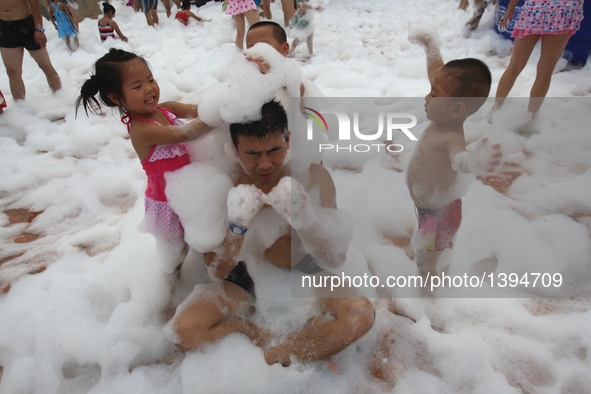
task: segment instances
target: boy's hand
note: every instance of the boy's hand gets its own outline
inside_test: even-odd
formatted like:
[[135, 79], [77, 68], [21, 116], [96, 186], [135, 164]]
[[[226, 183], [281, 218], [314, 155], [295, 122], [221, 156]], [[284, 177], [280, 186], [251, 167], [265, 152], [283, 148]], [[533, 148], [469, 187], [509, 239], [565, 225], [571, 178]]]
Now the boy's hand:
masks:
[[425, 24], [414, 24], [409, 27], [408, 39], [410, 43], [421, 45], [427, 48], [435, 47], [439, 48], [440, 44], [437, 38], [437, 33], [433, 27], [429, 25]]
[[499, 170], [503, 163], [501, 159], [502, 155], [501, 145], [498, 143], [490, 143], [487, 137], [484, 137], [481, 142], [483, 147], [487, 147], [489, 150], [489, 155], [488, 166], [484, 169], [488, 172], [495, 172]]
[[250, 54], [245, 54], [246, 61], [247, 60], [253, 62], [257, 64], [261, 73], [261, 74], [265, 74], [270, 70], [270, 66], [262, 57]]

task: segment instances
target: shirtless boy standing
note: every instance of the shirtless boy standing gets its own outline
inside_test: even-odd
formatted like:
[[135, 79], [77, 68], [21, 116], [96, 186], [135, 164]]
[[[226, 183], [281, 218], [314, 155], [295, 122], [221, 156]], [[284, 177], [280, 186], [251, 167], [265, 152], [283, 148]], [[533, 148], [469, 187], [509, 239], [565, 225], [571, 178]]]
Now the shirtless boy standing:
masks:
[[25, 99], [25, 87], [22, 77], [22, 69], [24, 49], [28, 50], [34, 60], [45, 74], [49, 85], [54, 92], [61, 88], [61, 80], [51, 63], [46, 47], [47, 39], [44, 32], [42, 15], [38, 0], [3, 0], [0, 4], [0, 51], [9, 79], [10, 89], [14, 100]]
[[501, 166], [500, 158], [502, 154], [499, 144], [491, 144], [485, 136], [472, 151], [466, 151], [463, 125], [466, 119], [480, 108], [488, 96], [491, 83], [491, 75], [487, 65], [477, 59], [461, 59], [451, 61], [444, 65], [440, 54], [439, 45], [434, 34], [428, 31], [422, 31], [409, 35], [409, 39], [424, 46], [431, 89], [425, 98], [425, 110], [428, 118], [431, 122], [419, 139], [409, 163], [407, 173], [407, 183], [411, 197], [416, 207], [419, 227], [413, 238], [413, 245], [415, 249], [415, 260], [422, 277], [438, 275], [437, 263], [443, 251], [453, 246], [453, 240], [461, 222], [461, 197], [466, 190], [459, 190], [457, 183], [458, 173], [485, 174], [496, 170]]

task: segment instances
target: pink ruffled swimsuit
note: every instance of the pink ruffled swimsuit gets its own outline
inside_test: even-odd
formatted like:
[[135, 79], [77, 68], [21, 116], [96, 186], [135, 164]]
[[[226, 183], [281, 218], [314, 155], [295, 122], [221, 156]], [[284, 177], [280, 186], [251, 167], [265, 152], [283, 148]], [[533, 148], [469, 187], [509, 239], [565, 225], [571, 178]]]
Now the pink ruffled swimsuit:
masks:
[[515, 19], [515, 24], [511, 37], [516, 38], [523, 38], [529, 35], [542, 35], [575, 34], [580, 28], [583, 17], [583, 3], [579, 0], [526, 0]]
[[[168, 203], [165, 193], [166, 182], [164, 176], [165, 172], [174, 171], [190, 163], [190, 157], [184, 144], [172, 144], [170, 145], [154, 145], [147, 157], [141, 163], [147, 175], [148, 182], [145, 194], [145, 221], [146, 229], [155, 236], [167, 238], [180, 237], [184, 235], [184, 230], [178, 216], [172, 209]], [[131, 120], [144, 121], [158, 125], [162, 125], [153, 120], [126, 114], [121, 120], [126, 125], [129, 133]], [[174, 114], [165, 108], [158, 107], [172, 125], [184, 125]]]

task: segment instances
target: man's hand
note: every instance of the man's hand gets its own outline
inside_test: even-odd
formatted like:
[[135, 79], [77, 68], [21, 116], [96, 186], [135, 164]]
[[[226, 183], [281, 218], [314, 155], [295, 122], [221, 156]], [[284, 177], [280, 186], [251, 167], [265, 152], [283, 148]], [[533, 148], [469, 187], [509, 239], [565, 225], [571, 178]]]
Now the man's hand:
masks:
[[264, 204], [263, 193], [256, 186], [252, 185], [241, 184], [229, 190], [227, 199], [228, 217], [229, 221], [243, 227], [248, 227], [252, 222]]
[[42, 48], [43, 48], [46, 46], [47, 40], [46, 34], [37, 30], [36, 30], [34, 34], [34, 39], [37, 44]]
[[298, 230], [311, 225], [315, 218], [317, 218], [306, 191], [302, 185], [290, 177], [287, 176], [282, 178], [267, 196], [267, 204], [271, 205], [275, 211], [285, 218], [294, 229]]

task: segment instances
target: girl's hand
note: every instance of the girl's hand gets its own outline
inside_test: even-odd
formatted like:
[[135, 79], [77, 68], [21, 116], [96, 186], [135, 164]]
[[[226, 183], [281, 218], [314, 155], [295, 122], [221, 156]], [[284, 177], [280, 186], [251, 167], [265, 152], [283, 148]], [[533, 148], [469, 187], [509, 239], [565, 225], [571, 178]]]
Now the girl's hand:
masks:
[[507, 22], [512, 21], [515, 13], [515, 7], [509, 6], [503, 18], [499, 24], [499, 30], [502, 31], [507, 31]]

